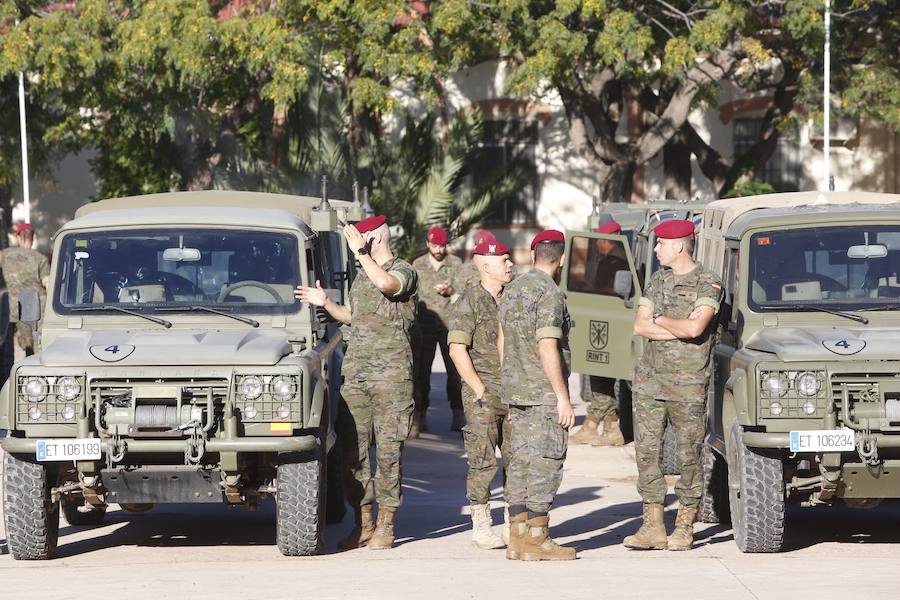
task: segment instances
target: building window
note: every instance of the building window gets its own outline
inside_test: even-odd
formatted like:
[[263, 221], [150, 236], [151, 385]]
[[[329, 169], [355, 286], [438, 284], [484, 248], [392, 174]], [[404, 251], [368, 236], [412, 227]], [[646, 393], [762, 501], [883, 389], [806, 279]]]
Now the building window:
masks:
[[[800, 190], [801, 160], [799, 141], [795, 136], [782, 134], [772, 155], [757, 175], [757, 179], [772, 185], [776, 192], [785, 192], [796, 191]], [[751, 148], [757, 141], [763, 122], [763, 118], [739, 118], [734, 120], [733, 140], [735, 160]]]
[[479, 155], [473, 170], [473, 185], [477, 190], [499, 181], [504, 174], [513, 176], [512, 186], [506, 185], [501, 187], [510, 191], [503, 194], [486, 221], [497, 224], [530, 224], [536, 222], [538, 191], [538, 180], [536, 164], [536, 149], [538, 138], [538, 124], [534, 121], [508, 120], [484, 120]]

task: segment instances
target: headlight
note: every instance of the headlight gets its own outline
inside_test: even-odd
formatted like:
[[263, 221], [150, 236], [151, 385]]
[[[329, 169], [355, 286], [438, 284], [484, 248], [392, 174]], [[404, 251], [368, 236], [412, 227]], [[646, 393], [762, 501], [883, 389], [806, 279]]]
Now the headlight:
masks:
[[279, 419], [283, 420], [287, 420], [291, 415], [291, 411], [289, 407], [285, 406], [279, 406], [276, 412]]
[[816, 374], [811, 372], [803, 372], [796, 378], [796, 387], [799, 393], [805, 396], [813, 396], [817, 394], [820, 388], [820, 381]]
[[781, 415], [783, 411], [783, 405], [776, 401], [770, 404], [769, 409], [771, 414], [775, 416]]
[[802, 408], [805, 414], [810, 415], [814, 415], [817, 409], [816, 404], [810, 401], [804, 403]]
[[293, 377], [280, 375], [273, 378], [271, 382], [271, 391], [274, 398], [280, 401], [291, 399], [294, 395], [294, 389], [295, 387]]
[[75, 405], [69, 404], [64, 406], [61, 412], [63, 419], [69, 421], [74, 420], [76, 412]]
[[788, 391], [789, 383], [787, 377], [784, 373], [772, 372], [774, 373], [769, 373], [765, 379], [764, 383], [770, 395], [780, 397], [785, 395]]
[[239, 385], [239, 394], [245, 398], [251, 400], [258, 398], [262, 394], [263, 388], [263, 382], [261, 378], [257, 376], [251, 375], [242, 378]]
[[46, 398], [48, 388], [46, 379], [39, 377], [33, 377], [26, 380], [24, 387], [24, 392], [29, 402], [40, 402]]
[[243, 417], [250, 420], [255, 419], [258, 413], [257, 408], [252, 404], [246, 404], [243, 410]]
[[71, 401], [76, 399], [81, 393], [81, 386], [77, 379], [73, 377], [68, 376], [57, 379], [57, 395], [65, 401]]
[[34, 421], [40, 420], [43, 414], [41, 410], [38, 406], [31, 406], [28, 411], [29, 418]]

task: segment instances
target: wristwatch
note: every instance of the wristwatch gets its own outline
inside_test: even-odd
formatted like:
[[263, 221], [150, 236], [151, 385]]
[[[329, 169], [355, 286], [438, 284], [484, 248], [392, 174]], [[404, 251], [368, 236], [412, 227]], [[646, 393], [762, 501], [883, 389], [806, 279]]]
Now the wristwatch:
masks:
[[653, 324], [656, 324], [656, 319], [661, 316], [663, 316], [659, 313], [657, 313], [653, 315], [651, 320]]
[[369, 250], [366, 246], [362, 246], [362, 247], [358, 249], [357, 253], [360, 257], [361, 256], [369, 254]]

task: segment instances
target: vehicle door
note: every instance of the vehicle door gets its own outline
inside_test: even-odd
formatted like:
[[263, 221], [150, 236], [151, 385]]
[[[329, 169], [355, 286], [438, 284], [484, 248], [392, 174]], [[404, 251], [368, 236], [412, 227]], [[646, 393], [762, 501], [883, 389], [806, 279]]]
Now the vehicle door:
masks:
[[[636, 302], [640, 289], [628, 240], [625, 236], [582, 232], [567, 232], [566, 253], [561, 285], [566, 295], [568, 309], [573, 322], [569, 340], [573, 372], [604, 377], [631, 380], [636, 358], [631, 341]], [[615, 291], [616, 271], [630, 273], [631, 285], [624, 298]]]

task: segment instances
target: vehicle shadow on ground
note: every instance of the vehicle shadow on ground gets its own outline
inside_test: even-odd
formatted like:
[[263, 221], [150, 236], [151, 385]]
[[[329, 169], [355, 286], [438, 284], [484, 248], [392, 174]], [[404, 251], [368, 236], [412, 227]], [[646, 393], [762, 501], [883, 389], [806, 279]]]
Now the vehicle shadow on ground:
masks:
[[786, 524], [784, 552], [801, 550], [826, 542], [861, 544], [888, 543], [900, 543], [900, 500], [886, 500], [877, 507], [866, 509], [858, 509], [849, 507], [838, 500], [832, 506], [802, 507], [795, 505], [788, 506], [785, 520]]

